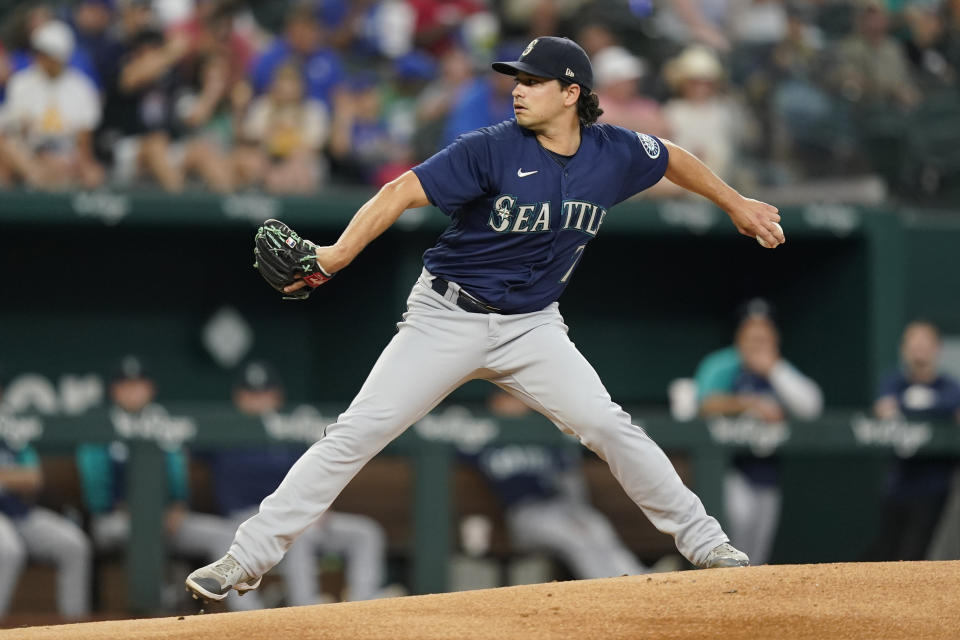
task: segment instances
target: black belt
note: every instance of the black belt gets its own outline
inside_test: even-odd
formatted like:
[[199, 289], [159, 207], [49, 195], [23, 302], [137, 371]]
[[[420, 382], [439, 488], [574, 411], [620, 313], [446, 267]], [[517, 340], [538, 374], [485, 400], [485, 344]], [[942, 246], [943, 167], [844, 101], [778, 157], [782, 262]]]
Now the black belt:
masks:
[[[499, 308], [487, 304], [477, 299], [469, 294], [461, 288], [453, 302], [463, 310], [474, 313], [481, 313], [485, 314], [502, 312]], [[434, 276], [431, 284], [431, 288], [442, 296], [446, 296], [450, 286], [449, 282], [439, 277]]]

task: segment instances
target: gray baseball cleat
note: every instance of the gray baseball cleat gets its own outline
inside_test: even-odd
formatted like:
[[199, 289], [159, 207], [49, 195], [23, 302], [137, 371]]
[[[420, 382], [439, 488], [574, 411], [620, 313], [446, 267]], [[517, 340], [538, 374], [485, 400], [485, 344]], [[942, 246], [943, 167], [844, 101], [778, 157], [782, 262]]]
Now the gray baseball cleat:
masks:
[[228, 595], [231, 589], [236, 589], [239, 595], [259, 587], [262, 577], [256, 577], [249, 575], [237, 562], [233, 557], [228, 554], [215, 562], [193, 571], [185, 580], [187, 590], [193, 592], [195, 598], [199, 597], [210, 600], [220, 601]]
[[750, 562], [748, 556], [728, 543], [722, 543], [710, 551], [703, 562], [699, 566], [704, 569], [715, 568], [723, 568], [749, 566]]

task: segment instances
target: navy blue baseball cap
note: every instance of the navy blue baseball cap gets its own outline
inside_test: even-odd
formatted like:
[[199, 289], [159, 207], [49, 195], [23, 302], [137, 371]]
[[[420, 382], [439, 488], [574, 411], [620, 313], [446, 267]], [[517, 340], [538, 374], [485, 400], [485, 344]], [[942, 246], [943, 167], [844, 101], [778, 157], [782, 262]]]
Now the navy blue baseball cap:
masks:
[[576, 43], [570, 39], [550, 36], [537, 38], [529, 43], [516, 62], [494, 62], [492, 68], [497, 72], [509, 75], [515, 75], [519, 72], [524, 72], [535, 76], [556, 79], [567, 84], [575, 83], [581, 86], [586, 94], [593, 86], [593, 71], [591, 63], [585, 51]]
[[133, 354], [127, 354], [118, 362], [111, 378], [111, 382], [133, 381], [140, 380], [152, 381], [152, 375], [144, 364], [140, 357]]
[[278, 390], [282, 390], [283, 386], [278, 373], [271, 364], [263, 361], [251, 361], [244, 366], [234, 385], [234, 389], [238, 391], [252, 391], [256, 392]]
[[736, 312], [737, 326], [741, 325], [749, 319], [760, 317], [769, 320], [772, 324], [776, 325], [776, 310], [773, 304], [769, 301], [763, 298], [755, 297], [744, 302], [737, 308]]

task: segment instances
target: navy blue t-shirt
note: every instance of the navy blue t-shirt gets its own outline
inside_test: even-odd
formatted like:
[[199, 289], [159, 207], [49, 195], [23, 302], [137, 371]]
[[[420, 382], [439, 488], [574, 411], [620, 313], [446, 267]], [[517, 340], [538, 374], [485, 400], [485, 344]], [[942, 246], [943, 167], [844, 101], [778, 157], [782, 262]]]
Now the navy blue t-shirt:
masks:
[[575, 155], [563, 167], [537, 140], [535, 134], [510, 120], [466, 134], [414, 169], [430, 202], [451, 217], [451, 224], [424, 256], [424, 265], [433, 274], [458, 283], [471, 295], [510, 314], [539, 311], [560, 297], [588, 243], [597, 235], [610, 207], [657, 183], [665, 174], [669, 152], [657, 138], [608, 124], [597, 124], [581, 128], [581, 143]]
[[[878, 397], [895, 397], [901, 413], [909, 420], [954, 421], [960, 406], [960, 384], [950, 376], [940, 375], [930, 383], [921, 384], [910, 381], [902, 372], [898, 371], [888, 375], [880, 385]], [[888, 480], [890, 492], [902, 499], [910, 499], [933, 493], [944, 493], [948, 491], [956, 463], [952, 459], [920, 457], [918, 458], [898, 459]]]

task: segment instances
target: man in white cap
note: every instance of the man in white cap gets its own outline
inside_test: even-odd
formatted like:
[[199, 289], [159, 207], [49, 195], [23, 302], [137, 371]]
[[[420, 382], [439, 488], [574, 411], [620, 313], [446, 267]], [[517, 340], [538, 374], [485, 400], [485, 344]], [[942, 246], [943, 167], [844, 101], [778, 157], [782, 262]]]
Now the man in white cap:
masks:
[[31, 36], [31, 46], [35, 54], [34, 63], [12, 76], [8, 84], [7, 99], [3, 112], [4, 136], [1, 152], [10, 169], [30, 187], [45, 189], [68, 188], [78, 186], [89, 188], [99, 186], [104, 180], [104, 170], [94, 158], [92, 148], [92, 132], [100, 122], [101, 105], [95, 86], [86, 76], [66, 65], [75, 48], [74, 37], [68, 25], [52, 19], [34, 30]]
[[603, 48], [593, 56], [593, 63], [598, 96], [603, 107], [604, 114], [600, 117], [600, 121], [651, 134], [660, 137], [668, 137], [671, 133], [658, 102], [642, 94], [640, 83], [646, 72], [645, 62], [619, 45], [614, 45]]

